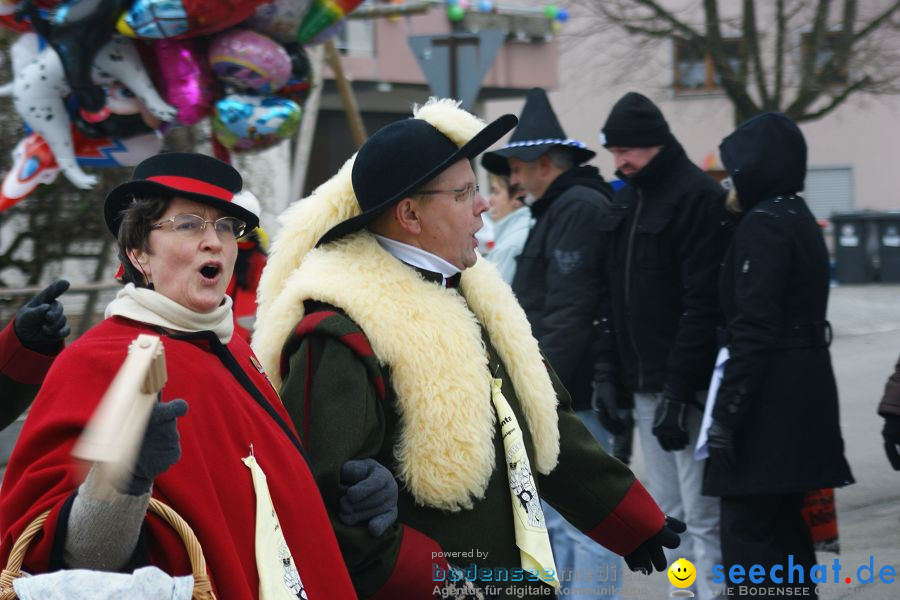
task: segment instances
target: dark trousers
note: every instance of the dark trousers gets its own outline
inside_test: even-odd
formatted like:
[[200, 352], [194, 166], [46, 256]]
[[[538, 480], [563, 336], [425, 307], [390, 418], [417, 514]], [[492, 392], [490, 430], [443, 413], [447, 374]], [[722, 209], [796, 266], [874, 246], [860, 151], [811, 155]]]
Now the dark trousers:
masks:
[[[728, 597], [743, 599], [750, 598], [757, 600], [768, 596], [762, 588], [795, 588], [792, 597], [816, 598], [815, 588], [816, 584], [809, 581], [810, 569], [817, 563], [811, 534], [801, 512], [804, 493], [786, 494], [736, 496], [722, 497], [721, 502], [721, 546], [726, 582], [730, 582], [728, 575], [732, 565], [742, 565], [744, 572], [744, 581], [739, 584], [728, 583], [731, 592]], [[753, 584], [748, 576], [752, 565], [761, 565], [765, 570], [762, 583]], [[782, 569], [775, 574], [783, 579], [781, 584], [774, 583], [769, 577], [773, 565], [782, 565]], [[802, 584], [798, 570], [788, 571], [789, 563], [802, 566]], [[756, 587], [760, 593], [739, 593], [742, 587], [749, 588]], [[789, 583], [789, 575], [793, 575], [793, 582]], [[799, 594], [797, 588], [803, 588]], [[794, 557], [789, 561], [789, 554]]]

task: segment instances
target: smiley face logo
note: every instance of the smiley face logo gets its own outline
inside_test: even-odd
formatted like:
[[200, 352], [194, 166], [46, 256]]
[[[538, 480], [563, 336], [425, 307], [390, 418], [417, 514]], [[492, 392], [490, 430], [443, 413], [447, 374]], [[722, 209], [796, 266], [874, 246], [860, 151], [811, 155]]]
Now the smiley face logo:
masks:
[[672, 585], [679, 588], [685, 588], [693, 584], [696, 578], [696, 570], [693, 564], [684, 558], [680, 558], [672, 564], [668, 570], [668, 577]]

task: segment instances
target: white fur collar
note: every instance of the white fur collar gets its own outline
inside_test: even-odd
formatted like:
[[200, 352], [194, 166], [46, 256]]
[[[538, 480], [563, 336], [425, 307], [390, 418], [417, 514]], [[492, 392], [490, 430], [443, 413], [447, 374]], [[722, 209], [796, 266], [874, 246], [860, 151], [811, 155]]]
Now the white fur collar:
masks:
[[556, 465], [560, 448], [555, 393], [525, 316], [509, 288], [489, 262], [483, 259], [462, 274], [460, 293], [424, 281], [419, 274], [384, 251], [367, 231], [310, 251], [284, 284], [282, 293], [272, 303], [269, 317], [277, 315], [279, 332], [269, 329], [258, 332], [274, 344], [260, 340], [254, 344], [267, 371], [279, 388], [278, 366], [281, 346], [303, 314], [303, 301], [311, 298], [341, 307], [364, 330], [381, 364], [389, 366], [402, 428], [394, 453], [399, 469], [398, 475], [419, 503], [447, 510], [470, 508], [474, 498], [482, 498], [495, 465], [494, 446], [495, 415], [490, 398], [490, 375], [479, 323], [483, 324], [514, 385], [535, 444], [535, 466], [540, 473], [549, 473]]

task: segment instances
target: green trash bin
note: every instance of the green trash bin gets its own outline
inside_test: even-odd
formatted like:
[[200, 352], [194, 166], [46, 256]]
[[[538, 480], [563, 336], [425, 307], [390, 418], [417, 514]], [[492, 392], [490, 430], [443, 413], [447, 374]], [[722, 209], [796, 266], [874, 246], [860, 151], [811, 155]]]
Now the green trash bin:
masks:
[[877, 217], [877, 226], [880, 281], [888, 283], [900, 283], [900, 211], [880, 213]]
[[838, 283], [871, 283], [875, 278], [874, 257], [877, 250], [874, 215], [874, 213], [858, 212], [856, 213], [836, 213], [831, 216], [833, 228], [835, 255], [835, 278]]

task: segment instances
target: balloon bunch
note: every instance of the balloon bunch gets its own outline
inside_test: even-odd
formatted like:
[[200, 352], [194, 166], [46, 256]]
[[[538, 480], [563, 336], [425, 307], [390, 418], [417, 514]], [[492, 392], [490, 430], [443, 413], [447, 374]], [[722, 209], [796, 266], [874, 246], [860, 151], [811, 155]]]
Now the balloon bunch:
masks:
[[208, 117], [218, 144], [226, 153], [259, 150], [291, 136], [296, 131], [312, 77], [311, 68], [304, 46], [323, 42], [339, 31], [347, 17], [363, 0], [0, 0], [0, 26], [21, 34], [11, 47], [13, 80], [0, 87], [0, 95], [12, 96], [17, 112], [26, 124], [27, 134], [13, 152], [14, 163], [0, 186], [0, 212], [22, 200], [41, 183], [52, 183], [60, 172], [76, 186], [87, 190], [96, 184], [96, 177], [83, 171], [82, 167], [130, 166], [159, 151], [165, 132], [178, 125], [192, 125]]

